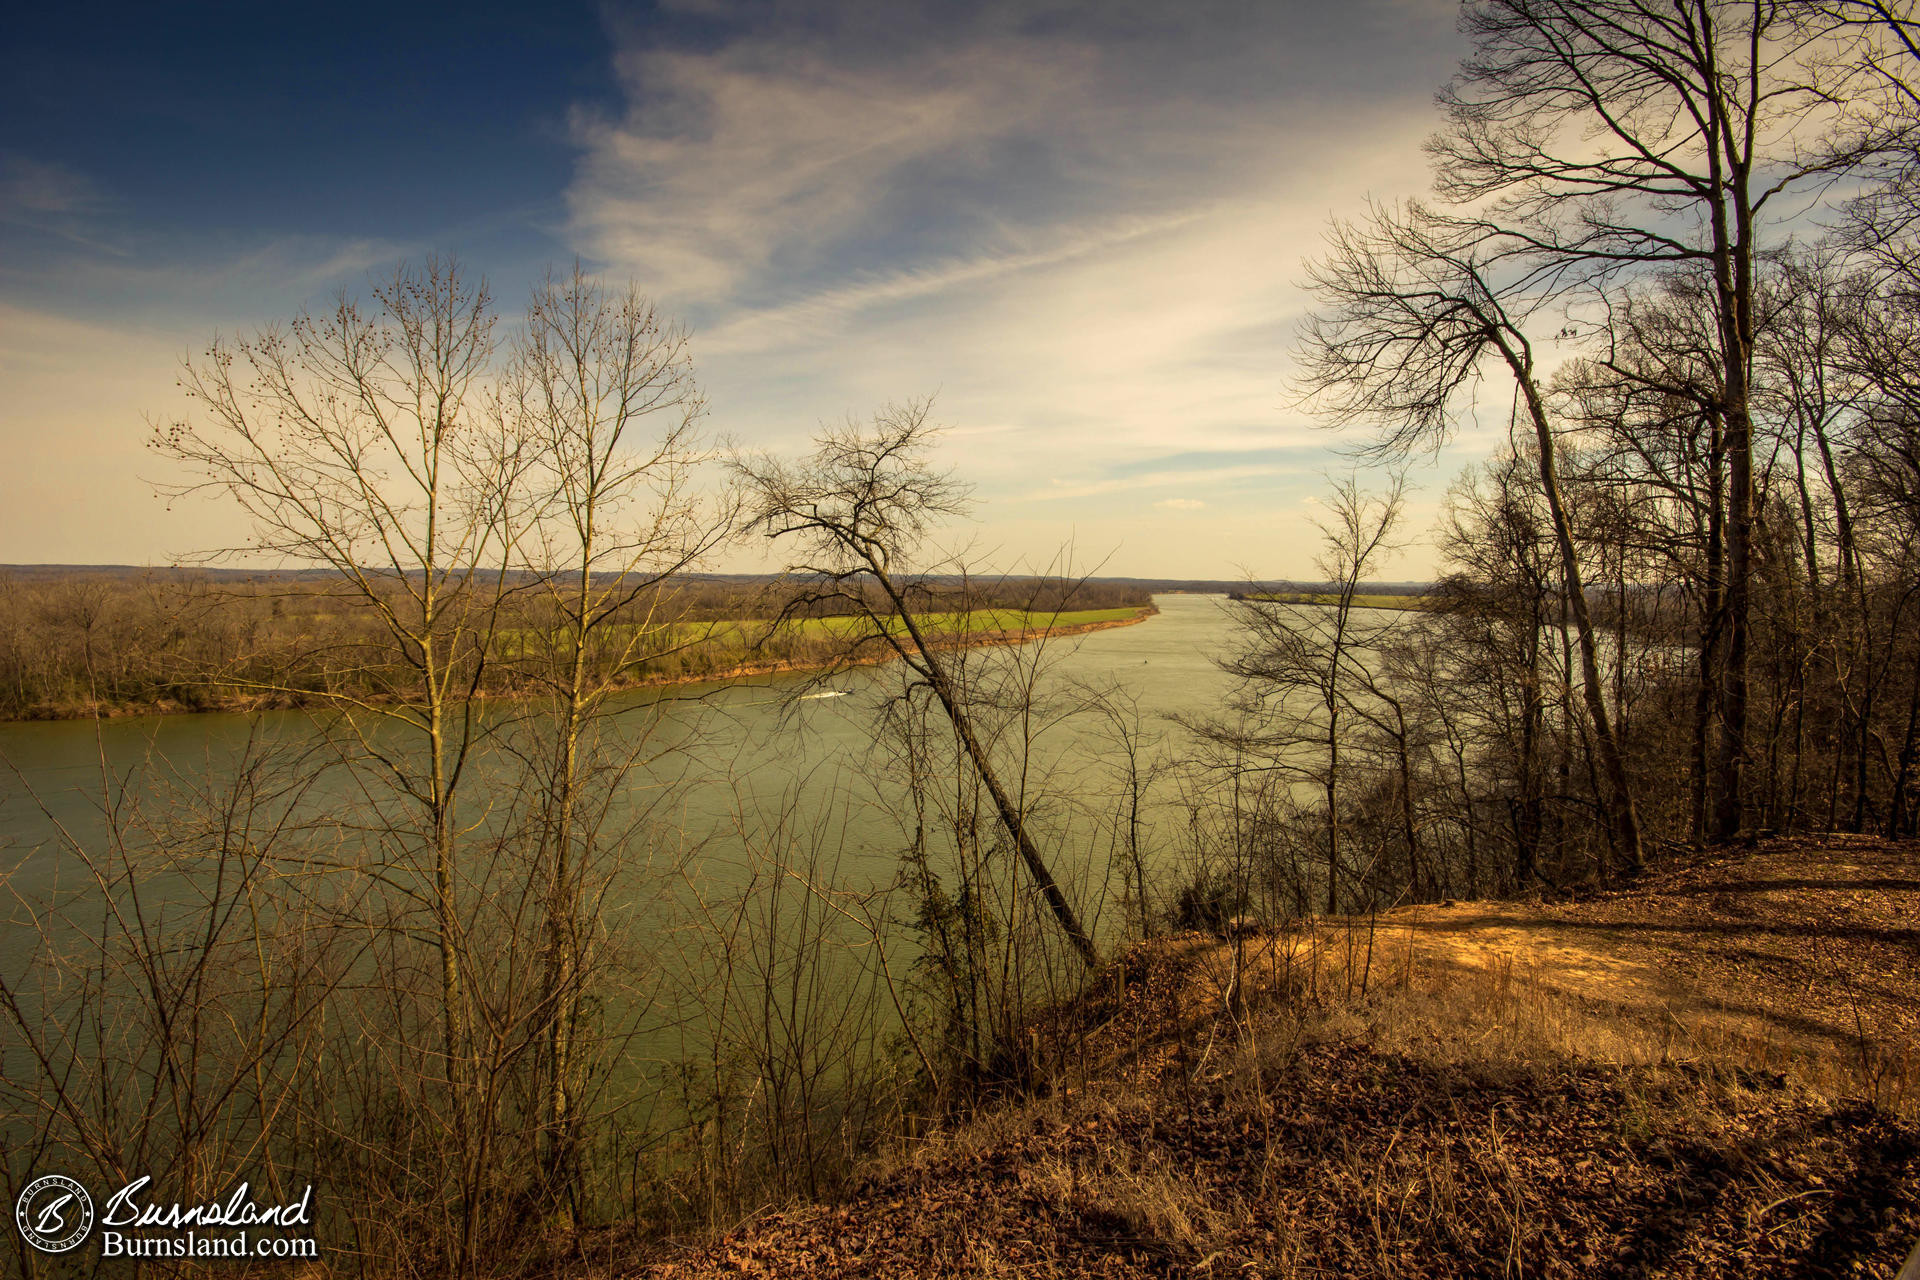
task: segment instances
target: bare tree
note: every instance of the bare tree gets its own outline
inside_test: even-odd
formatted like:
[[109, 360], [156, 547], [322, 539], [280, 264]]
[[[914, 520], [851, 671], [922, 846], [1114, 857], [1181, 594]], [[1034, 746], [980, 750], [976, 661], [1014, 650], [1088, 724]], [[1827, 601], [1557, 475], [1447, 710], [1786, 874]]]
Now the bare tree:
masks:
[[1613, 793], [1608, 808], [1622, 854], [1634, 868], [1644, 859], [1633, 790], [1605, 700], [1580, 553], [1559, 473], [1559, 442], [1525, 322], [1544, 306], [1524, 269], [1516, 280], [1509, 237], [1480, 225], [1439, 216], [1416, 204], [1400, 209], [1376, 208], [1366, 225], [1336, 227], [1331, 254], [1311, 277], [1324, 305], [1304, 329], [1303, 383], [1336, 422], [1362, 422], [1381, 428], [1376, 448], [1391, 455], [1436, 445], [1450, 433], [1458, 403], [1488, 359], [1504, 365], [1514, 381], [1517, 419], [1532, 428], [1532, 452], [1558, 550], [1565, 593], [1578, 636], [1585, 702]]
[[1720, 696], [1723, 730], [1716, 772], [1715, 835], [1728, 838], [1743, 826], [1747, 737], [1749, 613], [1753, 572], [1754, 502], [1752, 382], [1758, 264], [1785, 218], [1820, 199], [1837, 175], [1858, 171], [1900, 144], [1902, 129], [1884, 124], [1870, 108], [1883, 101], [1878, 78], [1841, 52], [1837, 20], [1800, 7], [1755, 0], [1471, 0], [1461, 21], [1476, 46], [1442, 99], [1449, 125], [1432, 143], [1439, 193], [1500, 238], [1536, 298], [1606, 289], [1623, 274], [1688, 267], [1711, 278], [1720, 404], [1728, 463], [1726, 629]]
[[667, 643], [666, 586], [733, 533], [733, 512], [723, 499], [705, 499], [692, 490], [705, 448], [696, 431], [705, 406], [693, 375], [687, 336], [633, 288], [616, 295], [575, 267], [569, 277], [547, 279], [535, 292], [506, 377], [510, 431], [500, 445], [524, 456], [513, 530], [515, 564], [529, 571], [529, 626], [520, 632], [520, 662], [557, 703], [553, 721], [537, 731], [550, 745], [530, 857], [544, 880], [543, 1013], [547, 1043], [541, 1126], [549, 1190], [568, 1217], [577, 1156], [576, 1104], [580, 1076], [576, 1050], [592, 921], [588, 914], [594, 798], [630, 774], [638, 746], [614, 747], [616, 759], [595, 761], [600, 726], [623, 673]]
[[[590, 983], [605, 972], [599, 914], [618, 850], [633, 840], [641, 819], [610, 816], [620, 785], [647, 753], [646, 736], [611, 729], [611, 695], [631, 669], [672, 639], [660, 616], [671, 580], [734, 531], [734, 510], [695, 493], [701, 407], [683, 335], [634, 292], [615, 297], [579, 271], [539, 288], [511, 351], [497, 351], [490, 298], [449, 263], [434, 261], [380, 285], [367, 309], [342, 296], [329, 311], [231, 345], [217, 342], [183, 379], [201, 418], [160, 428], [156, 447], [200, 473], [187, 487], [226, 493], [254, 519], [253, 554], [329, 571], [320, 590], [349, 601], [359, 622], [318, 654], [325, 681], [307, 696], [330, 709], [327, 737], [367, 791], [366, 812], [338, 816], [346, 849], [305, 869], [371, 887], [357, 920], [380, 957], [360, 1015], [420, 1072], [411, 1106], [439, 1121], [447, 1189], [449, 1265], [468, 1269], [529, 1181], [561, 1226], [575, 1222], [581, 1184], [580, 1096], [590, 1074], [581, 1043]], [[413, 988], [411, 951], [424, 936], [438, 961], [438, 999], [423, 1012]], [[485, 706], [493, 693], [531, 695], [519, 713]]]
[[[402, 673], [376, 695], [327, 690], [351, 745], [376, 764], [420, 821], [390, 834], [420, 846], [402, 853], [416, 868], [439, 963], [441, 1057], [450, 1092], [449, 1118], [462, 1169], [471, 1169], [471, 1003], [460, 899], [461, 790], [483, 732], [472, 697], [494, 655], [505, 579], [507, 498], [523, 460], [515, 451], [489, 448], [487, 379], [494, 353], [494, 318], [486, 285], [469, 283], [452, 261], [430, 259], [422, 269], [400, 268], [375, 290], [368, 309], [343, 294], [327, 309], [231, 344], [217, 341], [183, 372], [182, 385], [203, 419], [156, 426], [153, 445], [200, 476], [180, 491], [219, 491], [237, 502], [254, 521], [253, 555], [332, 570], [337, 585], [377, 617]], [[363, 654], [361, 662], [385, 661], [387, 654]]]
[[[109, 757], [106, 737], [97, 744], [97, 813], [77, 815], [0, 753], [10, 798], [37, 813], [57, 858], [9, 850], [0, 885], [11, 901], [0, 1007], [8, 1069], [0, 1079], [0, 1188], [11, 1197], [36, 1168], [91, 1169], [102, 1182], [124, 1185], [144, 1173], [190, 1199], [210, 1199], [242, 1177], [293, 1200], [315, 1175], [313, 1151], [300, 1143], [325, 1060], [325, 1012], [362, 953], [363, 939], [326, 925], [337, 906], [284, 869], [311, 846], [308, 801], [324, 786], [325, 750], [254, 731], [221, 762]], [[65, 1274], [16, 1239], [17, 1275]]]
[[[1236, 722], [1191, 721], [1189, 726], [1228, 750], [1230, 771], [1276, 772], [1291, 781], [1311, 782], [1320, 792], [1320, 818], [1325, 874], [1323, 898], [1328, 915], [1339, 912], [1348, 869], [1342, 842], [1348, 825], [1344, 805], [1350, 768], [1345, 758], [1353, 731], [1348, 723], [1370, 682], [1356, 670], [1375, 658], [1371, 651], [1382, 638], [1382, 627], [1365, 622], [1357, 597], [1365, 580], [1395, 550], [1395, 536], [1404, 508], [1404, 482], [1396, 475], [1383, 495], [1367, 495], [1352, 476], [1335, 484], [1320, 525], [1322, 551], [1315, 564], [1326, 580], [1315, 589], [1326, 595], [1325, 604], [1300, 605], [1254, 590], [1235, 601], [1236, 618], [1246, 638], [1242, 652], [1222, 665], [1243, 683], [1238, 699], [1242, 714]], [[1314, 757], [1302, 759], [1303, 747]]]
[[823, 430], [810, 457], [798, 466], [768, 458], [743, 460], [736, 465], [747, 490], [748, 526], [798, 543], [804, 557], [788, 569], [802, 584], [792, 610], [838, 601], [863, 622], [855, 647], [884, 646], [934, 694], [990, 796], [996, 813], [1052, 915], [1082, 961], [1090, 967], [1097, 961], [1096, 949], [1038, 847], [1021, 806], [1002, 778], [975, 726], [973, 715], [943, 655], [908, 595], [911, 561], [936, 521], [966, 511], [967, 490], [948, 473], [934, 469], [926, 458], [934, 432], [925, 400], [880, 409], [868, 430], [855, 423]]
[[1118, 810], [1113, 820], [1110, 862], [1118, 862], [1124, 897], [1134, 914], [1132, 924], [1139, 938], [1150, 936], [1154, 930], [1154, 912], [1147, 865], [1146, 811], [1156, 782], [1171, 763], [1156, 752], [1160, 736], [1148, 730], [1139, 699], [1116, 681], [1083, 689], [1083, 696], [1099, 727], [1103, 742], [1101, 756], [1111, 770], [1118, 798]]

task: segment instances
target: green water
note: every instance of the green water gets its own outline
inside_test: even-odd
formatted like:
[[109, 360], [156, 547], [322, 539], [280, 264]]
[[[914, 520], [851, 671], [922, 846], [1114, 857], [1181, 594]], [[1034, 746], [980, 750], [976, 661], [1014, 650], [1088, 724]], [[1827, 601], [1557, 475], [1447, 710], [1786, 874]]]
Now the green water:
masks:
[[[794, 674], [626, 696], [616, 730], [627, 743], [646, 742], [646, 760], [623, 779], [606, 824], [620, 833], [618, 866], [596, 916], [612, 946], [639, 957], [638, 979], [604, 985], [605, 1068], [592, 1102], [659, 1133], [692, 1128], [699, 1097], [677, 1091], [714, 1057], [742, 1004], [784, 1000], [782, 1016], [811, 1028], [810, 1067], [826, 1085], [898, 1050], [896, 1004], [881, 997], [865, 947], [828, 945], [801, 985], [790, 956], [771, 949], [722, 968], [714, 949], [732, 908], [701, 915], [708, 903], [745, 902], [769, 886], [788, 890], [777, 929], [762, 902], [739, 908], [745, 947], [776, 945], [797, 907], [838, 922], [769, 857], [815, 857], [805, 870], [836, 892], [880, 889], [898, 876], [912, 821], [897, 774], [887, 772], [875, 738], [880, 708], [903, 684], [898, 664], [815, 679]], [[61, 1024], [75, 1005], [56, 954], [87, 957], [109, 902], [127, 903], [126, 885], [96, 881], [119, 829], [138, 847], [144, 811], [176, 842], [182, 794], [221, 791], [239, 763], [267, 747], [283, 754], [272, 776], [306, 786], [286, 808], [312, 822], [288, 841], [288, 851], [331, 839], [351, 864], [393, 796], [340, 762], [316, 719], [301, 712], [0, 724], [0, 981], [44, 1043], [84, 1065], [104, 1032]], [[1232, 683], [1214, 663], [1235, 641], [1221, 597], [1163, 596], [1146, 622], [1018, 648], [968, 653], [998, 675], [1039, 668], [1027, 768], [1010, 777], [1055, 873], [1096, 938], [1109, 945], [1122, 923], [1112, 862], [1121, 784], [1111, 716], [1074, 711], [1089, 689], [1115, 690], [1148, 765], [1186, 750], [1187, 736], [1169, 717], [1217, 712]], [[138, 926], [163, 965], [192, 951], [213, 894], [202, 870], [144, 872]], [[463, 815], [481, 831], [513, 772], [502, 751], [482, 752], [462, 790]], [[1169, 794], [1144, 806], [1141, 830], [1149, 862], [1168, 857], [1183, 830], [1177, 805]], [[0, 1079], [26, 1082], [40, 1078], [31, 1047], [0, 1018]], [[0, 1149], [32, 1121], [34, 1084], [27, 1084], [27, 1112], [0, 1115]], [[920, 943], [893, 936], [895, 973], [905, 977]], [[338, 1006], [341, 1026], [379, 1010], [349, 994]], [[138, 1074], [123, 1067], [101, 1081], [108, 1090], [139, 1091]], [[121, 997], [133, 997], [134, 969], [99, 979]], [[247, 1021], [256, 1005], [244, 994], [220, 1007]], [[1028, 907], [1037, 932], [1059, 942], [1037, 906]], [[888, 927], [899, 930], [910, 907], [894, 898]], [[514, 966], [486, 956], [496, 982]], [[219, 1120], [246, 1130], [244, 1108]], [[502, 705], [489, 714], [509, 719], [527, 712]], [[722, 971], [733, 994], [715, 1003]], [[1019, 893], [1031, 889], [1008, 860]]]
[[[656, 841], [663, 832], [718, 875], [738, 857], [745, 836], [786, 813], [788, 822], [832, 822], [841, 852], [879, 877], [893, 864], [900, 845], [899, 813], [873, 762], [877, 707], [901, 685], [897, 666], [852, 670], [824, 683], [789, 674], [629, 695], [618, 723], [629, 737], [647, 736], [649, 758], [627, 781], [621, 808], [646, 811]], [[311, 756], [293, 767], [313, 774], [302, 804], [309, 815], [348, 817], [376, 803], [368, 789], [325, 764], [315, 719], [304, 712], [264, 712], [0, 725], [0, 881], [9, 901], [0, 911], [0, 976], [13, 977], [30, 948], [29, 919], [59, 901], [93, 893], [88, 866], [73, 848], [104, 853], [110, 830], [132, 806], [159, 812], [165, 792], [189, 791], [231, 771], [236, 761], [264, 744]], [[1040, 660], [1040, 703], [1053, 712], [1066, 708], [1088, 686], [1119, 688], [1153, 755], [1177, 749], [1182, 733], [1167, 717], [1215, 710], [1230, 685], [1214, 661], [1233, 641], [1221, 597], [1175, 595], [1156, 598], [1160, 612], [1143, 623], [1023, 648], [1021, 661]], [[1084, 714], [1045, 719], [1035, 739], [1028, 785], [1041, 813], [1052, 812], [1055, 838], [1071, 841], [1076, 831], [1061, 798], [1112, 786], [1112, 723]], [[488, 803], [489, 763], [483, 752], [465, 792], [469, 812]], [[1064, 881], [1085, 884], [1091, 872], [1067, 848], [1056, 871]]]

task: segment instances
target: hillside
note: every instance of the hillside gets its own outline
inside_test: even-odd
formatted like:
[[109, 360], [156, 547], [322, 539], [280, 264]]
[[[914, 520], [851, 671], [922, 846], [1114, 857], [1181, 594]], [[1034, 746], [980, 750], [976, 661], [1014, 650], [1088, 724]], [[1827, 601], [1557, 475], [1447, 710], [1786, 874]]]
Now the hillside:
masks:
[[1111, 966], [1103, 988], [1035, 1041], [1060, 1046], [1034, 1063], [1038, 1094], [895, 1152], [844, 1203], [769, 1211], [709, 1245], [626, 1269], [637, 1275], [1058, 1276], [1892, 1276], [1920, 1235], [1920, 1019], [1920, 847], [1856, 838], [1773, 840], [1739, 856], [1698, 857], [1579, 901], [1445, 904], [1224, 943], [1194, 934], [1145, 944]]

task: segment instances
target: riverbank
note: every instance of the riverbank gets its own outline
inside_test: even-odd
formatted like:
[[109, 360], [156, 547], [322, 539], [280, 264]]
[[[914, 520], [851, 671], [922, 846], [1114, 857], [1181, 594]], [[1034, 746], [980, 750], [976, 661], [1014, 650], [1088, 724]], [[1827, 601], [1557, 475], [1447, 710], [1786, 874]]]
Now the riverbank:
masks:
[[[818, 672], [844, 666], [881, 666], [897, 659], [890, 650], [852, 659], [821, 662], [786, 660], [739, 664], [725, 670], [700, 675], [652, 676], [619, 685], [622, 690], [723, 682], [765, 675]], [[1069, 638], [1141, 623], [1161, 612], [1151, 603], [1128, 616], [1046, 627], [985, 631], [947, 635], [935, 648], [999, 647], [1029, 643], [1036, 640]]]
[[[1422, 611], [1432, 607], [1426, 596], [1377, 593], [1359, 593], [1348, 600], [1350, 607], [1402, 611]], [[1320, 606], [1333, 606], [1340, 603], [1340, 597], [1333, 593], [1292, 591], [1288, 592], [1266, 592], [1255, 595], [1236, 593], [1231, 598], [1273, 603]]]
[[1809, 836], [1675, 863], [1630, 888], [1567, 900], [1432, 905], [1221, 942], [1193, 934], [1141, 943], [1066, 1015], [1071, 1050], [1041, 1065], [1030, 1093], [887, 1153], [841, 1201], [774, 1208], [699, 1248], [606, 1261], [600, 1272], [675, 1280], [712, 1276], [1189, 1275], [1456, 1277], [1472, 1275], [1746, 1277], [1892, 1275], [1920, 1235], [1920, 1040], [1910, 999], [1920, 968], [1920, 844]]
[[[74, 701], [40, 705], [0, 723], [26, 723], [75, 720], [299, 710], [328, 706], [329, 698], [321, 692], [291, 689], [245, 692], [230, 687], [202, 686], [194, 689], [194, 701], [172, 698], [108, 702]], [[801, 659], [783, 658], [735, 663], [712, 669], [687, 668], [673, 672], [652, 672], [618, 681], [613, 687], [619, 692], [720, 683], [761, 676], [825, 671], [845, 666], [882, 665], [894, 659], [890, 650], [848, 660], [831, 654]], [[1049, 626], [944, 633], [937, 647], [981, 647], [1026, 644], [1036, 640], [1068, 638], [1113, 628], [1137, 625], [1160, 613], [1151, 602], [1123, 616]], [[489, 690], [478, 693], [478, 700], [523, 701], [538, 695]], [[393, 700], [355, 693], [356, 700], [379, 705]]]

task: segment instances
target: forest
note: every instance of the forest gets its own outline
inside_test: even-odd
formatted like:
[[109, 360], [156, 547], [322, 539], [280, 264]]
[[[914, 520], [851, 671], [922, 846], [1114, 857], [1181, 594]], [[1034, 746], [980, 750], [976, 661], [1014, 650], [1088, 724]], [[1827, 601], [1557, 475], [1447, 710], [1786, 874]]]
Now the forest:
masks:
[[[325, 707], [330, 693], [383, 698], [396, 676], [397, 654], [383, 646], [380, 607], [329, 573], [179, 568], [153, 570], [56, 566], [0, 568], [0, 719], [59, 719], [115, 714]], [[844, 602], [789, 611], [794, 585], [771, 577], [688, 574], [665, 578], [627, 602], [606, 626], [646, 633], [618, 678], [628, 688], [718, 678], [754, 671], [831, 667], [836, 641], [805, 619], [850, 615]], [[940, 616], [961, 607], [982, 611], [971, 627], [956, 621], [947, 630], [1003, 633], [1079, 626], [1106, 610], [1147, 608], [1149, 595], [1133, 584], [1102, 581], [1028, 581], [1011, 577], [974, 583], [931, 576], [914, 584], [921, 611]], [[523, 695], [531, 688], [520, 635], [555, 624], [529, 599], [501, 625], [495, 657], [479, 691], [498, 698]], [[515, 585], [529, 593], [535, 580], [523, 570]]]
[[[1916, 284], [1913, 268], [1912, 27], [1869, 6], [1703, 6], [1657, 15], [1635, 5], [1481, 6], [1464, 11], [1477, 51], [1440, 98], [1446, 124], [1429, 144], [1439, 174], [1433, 202], [1376, 208], [1364, 221], [1336, 227], [1311, 276], [1320, 302], [1300, 350], [1308, 389], [1386, 470], [1447, 440], [1470, 410], [1507, 415], [1510, 445], [1454, 481], [1436, 537], [1448, 571], [1417, 616], [1355, 613], [1353, 596], [1406, 531], [1399, 484], [1336, 487], [1321, 566], [1345, 591], [1304, 629], [1285, 606], [1247, 599], [1246, 709], [1254, 730], [1215, 732], [1233, 767], [1300, 756], [1321, 792], [1308, 819], [1279, 797], [1275, 829], [1321, 828], [1292, 864], [1318, 863], [1328, 905], [1630, 874], [1666, 850], [1780, 831], [1914, 832], [1920, 657], [1916, 636]], [[1318, 708], [1311, 719], [1260, 714], [1301, 691]], [[1344, 806], [1371, 828], [1346, 855]]]
[[[140, 705], [215, 706], [241, 688], [317, 710], [312, 742], [252, 742], [236, 762], [141, 789], [104, 768], [101, 843], [68, 826], [10, 872], [24, 957], [0, 977], [8, 1069], [0, 1086], [5, 1196], [48, 1159], [117, 1181], [148, 1171], [191, 1200], [241, 1179], [315, 1193], [336, 1274], [520, 1275], [704, 1234], [857, 1184], [867, 1159], [1050, 1088], [1090, 1041], [1082, 1010], [1127, 984], [1129, 947], [1193, 930], [1231, 939], [1459, 898], [1564, 895], [1631, 883], [1677, 858], [1803, 832], [1920, 835], [1920, 19], [1880, 0], [1468, 0], [1461, 20], [1473, 50], [1438, 100], [1431, 195], [1335, 224], [1307, 269], [1315, 303], [1293, 354], [1298, 393], [1351, 457], [1320, 502], [1318, 561], [1292, 592], [1249, 583], [1232, 602], [1231, 699], [1153, 724], [1118, 690], [1052, 681], [1060, 640], [984, 647], [952, 642], [980, 610], [1047, 616], [1142, 606], [1145, 593], [1056, 567], [1002, 578], [938, 550], [971, 493], [940, 461], [931, 402], [907, 399], [820, 431], [805, 457], [725, 451], [705, 436], [691, 339], [643, 297], [576, 272], [537, 285], [520, 324], [447, 259], [398, 269], [371, 293], [210, 348], [185, 369], [193, 412], [155, 427], [155, 452], [253, 524], [247, 549], [318, 577], [0, 577], [0, 710], [17, 717]], [[644, 770], [682, 748], [629, 715], [633, 673], [683, 668], [704, 633], [744, 618], [794, 628], [822, 673], [890, 658], [864, 776], [824, 796], [738, 797], [724, 860]], [[1479, 444], [1429, 532], [1409, 527], [1409, 470], [1451, 444]], [[1380, 607], [1396, 549], [1432, 536], [1445, 570], [1408, 608]], [[769, 583], [699, 578], [718, 550], [754, 538], [786, 565]], [[24, 877], [56, 856], [80, 871], [38, 897]], [[1071, 721], [1095, 751], [1064, 763], [1049, 732]], [[1225, 1025], [1250, 1027], [1236, 968]], [[478, 714], [509, 691], [515, 715]]]

